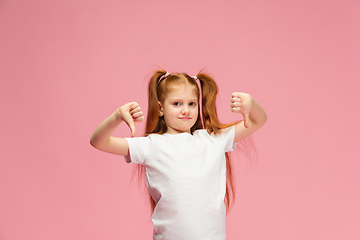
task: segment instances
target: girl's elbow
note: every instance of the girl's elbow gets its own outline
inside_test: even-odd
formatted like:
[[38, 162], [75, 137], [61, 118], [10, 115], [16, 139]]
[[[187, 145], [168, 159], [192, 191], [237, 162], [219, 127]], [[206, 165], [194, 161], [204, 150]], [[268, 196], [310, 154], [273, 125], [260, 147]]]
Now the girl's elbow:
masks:
[[267, 114], [265, 114], [264, 117], [263, 126], [267, 121]]
[[95, 148], [96, 148], [96, 146], [93, 140], [91, 138], [90, 141], [90, 145]]
[[264, 126], [267, 121], [267, 116], [265, 115], [261, 123], [261, 127]]
[[91, 138], [90, 141], [90, 145], [95, 148], [98, 149], [99, 149], [99, 145], [97, 141], [93, 138]]

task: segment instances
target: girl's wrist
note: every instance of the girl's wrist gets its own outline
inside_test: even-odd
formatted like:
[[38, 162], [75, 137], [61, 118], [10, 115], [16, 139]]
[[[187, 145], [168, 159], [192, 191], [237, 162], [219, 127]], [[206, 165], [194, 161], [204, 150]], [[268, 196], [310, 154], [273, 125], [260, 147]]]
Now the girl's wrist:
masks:
[[255, 103], [255, 100], [250, 94], [251, 99], [251, 103], [253, 107]]
[[122, 122], [123, 120], [122, 115], [119, 107], [114, 113], [116, 121]]

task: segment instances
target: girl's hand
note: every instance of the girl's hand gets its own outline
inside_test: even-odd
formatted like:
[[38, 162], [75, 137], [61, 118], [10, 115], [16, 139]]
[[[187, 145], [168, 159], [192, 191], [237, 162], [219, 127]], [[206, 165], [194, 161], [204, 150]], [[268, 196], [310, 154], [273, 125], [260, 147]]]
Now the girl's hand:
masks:
[[246, 93], [237, 92], [233, 92], [235, 93], [232, 93], [231, 104], [230, 103], [231, 109], [231, 111], [237, 113], [241, 113], [243, 116], [244, 121], [244, 125], [247, 129], [249, 126], [249, 115], [254, 101], [251, 95]]
[[136, 133], [135, 122], [140, 122], [144, 120], [143, 114], [139, 105], [135, 102], [131, 102], [122, 106], [118, 109], [120, 113], [122, 119], [129, 127], [131, 131], [131, 137], [134, 137]]

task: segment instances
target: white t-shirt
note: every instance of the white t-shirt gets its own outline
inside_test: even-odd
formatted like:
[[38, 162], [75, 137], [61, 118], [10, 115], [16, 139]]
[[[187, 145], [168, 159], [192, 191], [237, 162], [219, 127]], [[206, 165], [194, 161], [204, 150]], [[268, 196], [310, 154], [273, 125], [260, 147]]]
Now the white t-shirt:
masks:
[[226, 163], [225, 152], [235, 150], [237, 144], [233, 144], [235, 132], [234, 126], [222, 130], [220, 135], [209, 134], [204, 129], [195, 131], [192, 135], [188, 133], [172, 134], [151, 134], [146, 137], [128, 138], [130, 158], [126, 157], [126, 161], [145, 165], [147, 186], [150, 193], [157, 205], [152, 216], [152, 220], [154, 227], [153, 240], [222, 240], [226, 238], [225, 229], [225, 222], [226, 208], [224, 202], [224, 198], [226, 190]]

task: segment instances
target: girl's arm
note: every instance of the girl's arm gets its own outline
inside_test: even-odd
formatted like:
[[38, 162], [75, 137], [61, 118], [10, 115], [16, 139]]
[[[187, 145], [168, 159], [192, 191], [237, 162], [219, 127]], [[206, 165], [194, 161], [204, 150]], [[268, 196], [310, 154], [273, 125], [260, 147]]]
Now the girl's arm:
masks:
[[240, 141], [254, 132], [264, 125], [267, 120], [267, 116], [264, 110], [250, 94], [236, 92], [232, 94], [231, 105], [231, 111], [238, 113], [242, 113], [244, 120], [240, 122], [235, 125], [235, 134], [234, 143]]
[[114, 137], [111, 136], [114, 131], [118, 125], [124, 121], [128, 125], [131, 130], [131, 136], [134, 137], [136, 132], [135, 126], [135, 122], [141, 122], [144, 118], [140, 107], [136, 102], [132, 102], [124, 105], [118, 109], [111, 115], [106, 119], [97, 127], [92, 135], [90, 140], [90, 144], [97, 149], [107, 152], [120, 155], [129, 155], [128, 144], [124, 138]]

